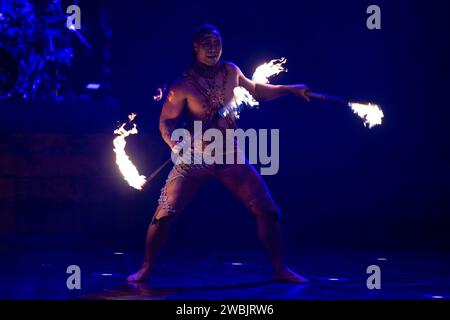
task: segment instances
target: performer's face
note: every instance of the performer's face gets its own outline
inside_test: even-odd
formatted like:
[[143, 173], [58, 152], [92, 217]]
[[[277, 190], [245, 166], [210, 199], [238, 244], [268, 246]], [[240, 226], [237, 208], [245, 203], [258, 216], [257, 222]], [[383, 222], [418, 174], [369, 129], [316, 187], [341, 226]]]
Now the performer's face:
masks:
[[222, 42], [220, 34], [214, 32], [204, 35], [199, 41], [194, 43], [194, 50], [196, 53], [196, 57], [198, 61], [202, 63], [210, 66], [214, 66], [219, 60], [221, 56], [222, 52]]

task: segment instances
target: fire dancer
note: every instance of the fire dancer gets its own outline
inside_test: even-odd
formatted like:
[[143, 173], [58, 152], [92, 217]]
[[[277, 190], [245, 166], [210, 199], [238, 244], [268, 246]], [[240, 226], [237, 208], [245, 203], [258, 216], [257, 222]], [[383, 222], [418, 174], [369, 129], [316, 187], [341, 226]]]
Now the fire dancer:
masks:
[[[261, 177], [247, 160], [244, 164], [192, 164], [180, 163], [174, 165], [162, 190], [156, 211], [148, 228], [144, 262], [139, 270], [128, 277], [127, 281], [143, 281], [149, 278], [155, 260], [155, 256], [167, 238], [170, 225], [190, 201], [199, 187], [209, 178], [215, 177], [229, 189], [256, 217], [257, 232], [271, 259], [276, 280], [302, 284], [308, 280], [289, 269], [286, 264], [282, 246], [282, 239], [279, 220], [280, 212]], [[302, 84], [290, 85], [274, 85], [257, 83], [245, 77], [236, 65], [221, 60], [222, 48], [222, 38], [218, 30], [210, 25], [201, 25], [196, 32], [193, 47], [194, 52], [193, 62], [183, 75], [170, 89], [162, 110], [160, 120], [160, 130], [164, 140], [172, 150], [176, 149], [177, 142], [171, 140], [171, 134], [175, 130], [182, 114], [189, 130], [193, 129], [193, 121], [202, 121], [204, 129], [215, 128], [223, 132], [227, 129], [237, 129], [235, 116], [231, 113], [225, 117], [217, 117], [218, 111], [233, 100], [233, 89], [238, 86], [246, 88], [256, 100], [269, 100], [292, 94], [308, 101], [308, 87]], [[237, 147], [232, 152], [238, 154]]]

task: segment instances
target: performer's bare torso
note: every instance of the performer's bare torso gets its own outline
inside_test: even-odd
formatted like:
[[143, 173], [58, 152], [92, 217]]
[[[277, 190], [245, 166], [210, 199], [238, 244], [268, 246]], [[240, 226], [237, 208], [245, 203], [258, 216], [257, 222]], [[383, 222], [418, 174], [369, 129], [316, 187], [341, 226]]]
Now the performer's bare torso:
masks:
[[[207, 117], [210, 106], [206, 100], [205, 96], [201, 94], [197, 88], [185, 78], [180, 79], [179, 88], [185, 100], [185, 108], [184, 110], [187, 122], [189, 122], [188, 127], [196, 120], [205, 121]], [[230, 63], [225, 63], [226, 75], [225, 76], [223, 70], [220, 70], [214, 78], [210, 79], [205, 79], [195, 74], [196, 80], [206, 91], [209, 85], [208, 82], [213, 82], [218, 87], [223, 88], [224, 98], [224, 105], [230, 104], [234, 97], [233, 90], [238, 84], [238, 74], [235, 68]], [[220, 129], [231, 128], [225, 118], [218, 118], [215, 122], [210, 124], [211, 127], [220, 128]], [[223, 85], [225, 80], [225, 87]]]

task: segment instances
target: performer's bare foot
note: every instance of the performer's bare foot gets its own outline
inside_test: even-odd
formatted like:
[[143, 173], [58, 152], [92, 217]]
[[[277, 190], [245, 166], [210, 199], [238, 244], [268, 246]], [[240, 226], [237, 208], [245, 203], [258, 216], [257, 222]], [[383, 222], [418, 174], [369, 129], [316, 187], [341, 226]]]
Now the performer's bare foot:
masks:
[[151, 270], [150, 267], [144, 264], [137, 272], [127, 277], [127, 281], [130, 282], [142, 282], [148, 280], [150, 275]]
[[275, 275], [274, 277], [276, 281], [287, 282], [292, 283], [303, 284], [308, 282], [309, 281], [305, 278], [297, 274], [288, 268], [286, 267], [285, 267], [275, 271]]

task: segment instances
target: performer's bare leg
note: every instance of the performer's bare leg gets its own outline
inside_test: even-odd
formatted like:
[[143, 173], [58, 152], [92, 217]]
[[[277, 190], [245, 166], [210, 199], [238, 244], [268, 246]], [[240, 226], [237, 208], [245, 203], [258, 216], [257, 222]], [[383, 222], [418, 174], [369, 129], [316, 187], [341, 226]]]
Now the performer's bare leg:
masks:
[[281, 228], [279, 221], [279, 210], [269, 194], [267, 188], [262, 179], [252, 165], [247, 163], [246, 165], [228, 165], [219, 175], [220, 181], [246, 205], [252, 211], [256, 218], [258, 236], [269, 255], [274, 269], [274, 276], [275, 280], [296, 283], [304, 283], [308, 280], [295, 273], [287, 267], [284, 254]]
[[145, 256], [144, 261], [139, 270], [135, 273], [131, 275], [127, 278], [127, 281], [134, 282], [146, 281], [149, 278], [156, 255], [167, 239], [172, 220], [174, 220], [174, 216], [166, 216], [160, 219], [159, 219], [157, 223], [151, 223], [148, 228], [146, 239], [145, 250]]
[[284, 256], [283, 247], [282, 235], [279, 221], [269, 214], [256, 214], [257, 229], [259, 238], [265, 247], [271, 259], [274, 270], [274, 276], [275, 280], [296, 283], [304, 283], [308, 280], [294, 272], [287, 267]]
[[169, 174], [168, 178], [160, 196], [159, 203], [153, 219], [148, 228], [146, 240], [144, 261], [138, 271], [127, 278], [128, 281], [133, 282], [145, 281], [149, 278], [153, 265], [155, 261], [155, 257], [167, 239], [172, 222], [176, 220], [183, 208], [190, 202], [197, 190], [210, 175], [210, 169], [192, 169], [188, 171], [180, 171], [179, 167], [174, 167]]

